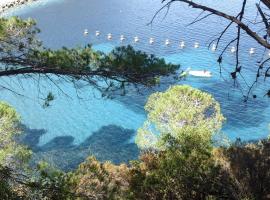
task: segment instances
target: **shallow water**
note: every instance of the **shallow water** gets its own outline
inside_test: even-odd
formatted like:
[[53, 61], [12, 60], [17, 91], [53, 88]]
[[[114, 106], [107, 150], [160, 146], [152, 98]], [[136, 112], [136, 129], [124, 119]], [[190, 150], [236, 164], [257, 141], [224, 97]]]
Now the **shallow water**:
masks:
[[[169, 62], [180, 63], [183, 69], [190, 67], [194, 69], [207, 69], [213, 72], [213, 77], [209, 79], [194, 78], [190, 77], [177, 84], [188, 84], [209, 92], [221, 103], [222, 111], [227, 119], [223, 131], [233, 140], [239, 137], [244, 140], [251, 140], [265, 137], [269, 134], [268, 126], [270, 119], [270, 108], [269, 99], [263, 96], [268, 83], [259, 84], [253, 92], [260, 98], [250, 100], [244, 104], [240, 89], [234, 87], [227, 72], [233, 71], [234, 56], [228, 52], [224, 58], [223, 64], [225, 81], [220, 77], [219, 68], [216, 62], [219, 52], [213, 52], [206, 48], [210, 38], [223, 29], [221, 25], [228, 24], [217, 17], [212, 17], [203, 22], [190, 26], [186, 26], [199, 12], [177, 3], [171, 9], [168, 15], [163, 19], [164, 13], [159, 16], [151, 27], [147, 24], [161, 5], [159, 1], [153, 0], [112, 0], [108, 1], [102, 0], [67, 0], [55, 1], [51, 0], [41, 3], [36, 3], [29, 7], [14, 10], [9, 14], [35, 18], [42, 31], [40, 35], [46, 46], [53, 48], [64, 46], [70, 47], [92, 43], [95, 49], [108, 52], [114, 47], [120, 45], [120, 34], [124, 34], [127, 39], [123, 44], [132, 44], [133, 36], [140, 36], [140, 43], [134, 44], [135, 48], [163, 57]], [[101, 160], [109, 159], [117, 163], [137, 158], [138, 150], [133, 142], [133, 138], [138, 128], [143, 124], [145, 117], [143, 106], [148, 95], [155, 91], [144, 91], [145, 95], [141, 95], [131, 92], [124, 97], [118, 97], [112, 100], [100, 98], [100, 94], [90, 87], [83, 87], [79, 92], [82, 100], [78, 98], [75, 90], [66, 83], [59, 83], [59, 85], [69, 97], [60, 92], [54, 85], [43, 81], [40, 92], [35, 81], [22, 80], [18, 83], [18, 78], [2, 79], [2, 84], [7, 84], [23, 94], [28, 98], [21, 98], [6, 91], [1, 92], [0, 97], [14, 106], [22, 116], [22, 120], [30, 134], [25, 136], [24, 142], [31, 146], [36, 153], [36, 157], [50, 160], [65, 169], [74, 167], [92, 152]], [[255, 76], [256, 62], [259, 58], [262, 51], [253, 40], [246, 38], [241, 42], [241, 61], [246, 75], [246, 79], [250, 84]], [[240, 8], [240, 4], [233, 0], [224, 0], [220, 1], [208, 0], [203, 2], [235, 14]], [[38, 96], [45, 96], [49, 90], [57, 97], [50, 108], [43, 109]], [[182, 39], [186, 42], [187, 47], [182, 50], [177, 47]], [[251, 57], [247, 51], [252, 47], [256, 47], [256, 54]], [[166, 38], [171, 39], [172, 45], [167, 47], [163, 44]], [[155, 45], [148, 45], [149, 37], [155, 37]], [[107, 33], [113, 33], [113, 40], [109, 42], [106, 38]], [[249, 1], [247, 12], [253, 9], [254, 1]], [[165, 82], [158, 90], [165, 90], [170, 86]], [[196, 49], [192, 48], [194, 42], [200, 42], [200, 48]], [[100, 30], [101, 36], [97, 39], [94, 34], [96, 30]], [[229, 34], [225, 35], [225, 40], [229, 40], [233, 33], [233, 29]], [[82, 33], [87, 28], [90, 34], [85, 38]]]

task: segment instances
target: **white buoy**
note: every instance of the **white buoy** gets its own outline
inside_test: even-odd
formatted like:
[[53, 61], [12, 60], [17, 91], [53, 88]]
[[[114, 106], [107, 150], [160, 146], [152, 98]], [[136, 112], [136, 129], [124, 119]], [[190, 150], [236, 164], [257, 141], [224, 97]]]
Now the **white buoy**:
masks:
[[199, 43], [197, 42], [194, 43], [194, 48], [199, 48]]
[[123, 42], [125, 39], [124, 35], [121, 35], [120, 37], [120, 41]]
[[100, 36], [100, 31], [96, 31], [95, 35], [98, 36]]
[[134, 37], [134, 41], [135, 43], [139, 42], [139, 37], [137, 36]]
[[185, 43], [186, 42], [182, 41], [180, 43], [180, 48], [184, 48], [185, 47]]
[[216, 44], [213, 44], [211, 49], [212, 51], [216, 51]]
[[84, 35], [88, 35], [89, 31], [88, 33], [88, 29], [85, 29], [84, 31]]
[[168, 39], [165, 40], [165, 45], [168, 46], [170, 45], [170, 40]]
[[153, 44], [154, 42], [154, 38], [150, 38], [149, 40], [149, 44]]
[[110, 33], [107, 35], [107, 39], [110, 40], [112, 39], [112, 34]]
[[255, 48], [250, 48], [250, 49], [249, 53], [252, 54], [256, 53], [255, 52]]
[[235, 53], [236, 50], [235, 47], [232, 47], [230, 51], [232, 52], [230, 53]]

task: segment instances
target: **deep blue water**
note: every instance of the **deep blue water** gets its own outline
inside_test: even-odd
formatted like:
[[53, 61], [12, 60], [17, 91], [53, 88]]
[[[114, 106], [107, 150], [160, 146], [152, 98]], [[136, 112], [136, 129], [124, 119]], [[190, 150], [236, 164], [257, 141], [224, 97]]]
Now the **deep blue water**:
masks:
[[[64, 46], [72, 47], [92, 43], [96, 49], [108, 52], [114, 47], [121, 45], [119, 38], [122, 33], [127, 39], [123, 44], [132, 44], [138, 49], [163, 57], [169, 62], [180, 63], [182, 68], [207, 69], [213, 72], [214, 76], [209, 79], [205, 79], [188, 77], [186, 81], [181, 81], [175, 84], [188, 84], [211, 93], [221, 103], [222, 111], [227, 120], [222, 131], [232, 140], [238, 137], [244, 140], [251, 140], [265, 137], [269, 134], [268, 125], [270, 121], [270, 99], [263, 97], [268, 83], [259, 83], [253, 93], [259, 97], [244, 103], [240, 87], [234, 87], [228, 73], [234, 70], [234, 56], [228, 51], [223, 60], [224, 79], [220, 77], [219, 68], [216, 61], [219, 53], [210, 51], [207, 47], [210, 38], [219, 33], [228, 22], [216, 17], [211, 17], [204, 21], [191, 26], [186, 26], [196, 17], [199, 12], [181, 4], [175, 4], [170, 10], [169, 14], [163, 19], [164, 13], [160, 14], [151, 27], [147, 24], [161, 5], [159, 0], [68, 0], [52, 0], [32, 4], [32, 6], [14, 10], [8, 14], [35, 18], [42, 31], [40, 37], [49, 48], [56, 48]], [[131, 91], [124, 97], [117, 97], [112, 100], [100, 98], [100, 94], [91, 87], [82, 87], [79, 93], [80, 99], [71, 85], [59, 82], [59, 85], [69, 97], [60, 92], [53, 84], [45, 81], [40, 85], [41, 91], [39, 91], [36, 82], [30, 79], [21, 79], [17, 77], [0, 80], [2, 84], [7, 84], [28, 97], [19, 97], [7, 91], [1, 91], [0, 98], [12, 104], [22, 116], [22, 121], [28, 131], [23, 141], [33, 148], [36, 158], [43, 158], [53, 162], [63, 168], [73, 167], [91, 153], [95, 154], [100, 160], [109, 159], [115, 162], [120, 162], [135, 159], [138, 154], [138, 150], [133, 142], [133, 138], [137, 130], [145, 121], [144, 105], [148, 95], [154, 91], [144, 90], [144, 96]], [[241, 43], [241, 61], [247, 82], [250, 83], [255, 79], [256, 61], [261, 58], [263, 50], [252, 39], [244, 38]], [[235, 13], [239, 11], [241, 3], [234, 0], [207, 0], [201, 2], [231, 13]], [[48, 91], [52, 91], [56, 98], [51, 107], [44, 109], [38, 97], [44, 97]], [[253, 8], [255, 1], [249, 0], [247, 12], [252, 20], [255, 13], [250, 12]], [[230, 30], [230, 34], [225, 35], [223, 45], [233, 36], [234, 30]], [[155, 90], [166, 90], [169, 86], [165, 80], [162, 86]], [[181, 50], [178, 46], [181, 40], [186, 42], [186, 48]], [[251, 47], [256, 48], [256, 55], [250, 56], [248, 52]], [[171, 39], [172, 45], [167, 47], [163, 44], [166, 38]], [[140, 42], [134, 45], [132, 41], [134, 36], [140, 36]], [[155, 45], [148, 45], [149, 37], [155, 37]], [[109, 33], [113, 33], [113, 40], [107, 41], [105, 36]], [[200, 42], [200, 48], [194, 50], [193, 46], [194, 42]], [[101, 34], [100, 38], [95, 37], [95, 30], [100, 30]], [[90, 34], [85, 38], [82, 33], [87, 28]], [[247, 88], [243, 87], [244, 93]]]

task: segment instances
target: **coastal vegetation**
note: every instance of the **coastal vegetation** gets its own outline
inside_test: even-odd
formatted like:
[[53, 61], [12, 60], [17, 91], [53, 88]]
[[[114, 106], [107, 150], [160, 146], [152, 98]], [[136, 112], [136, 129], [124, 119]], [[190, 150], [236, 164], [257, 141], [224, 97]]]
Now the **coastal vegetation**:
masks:
[[[36, 166], [30, 166], [27, 159], [20, 160], [24, 157], [29, 157], [30, 153], [21, 148], [12, 137], [1, 137], [3, 149], [1, 154], [3, 161], [0, 166], [0, 193], [1, 199], [265, 199], [269, 198], [270, 166], [269, 156], [270, 140], [266, 139], [258, 142], [248, 143], [242, 143], [239, 139], [236, 143], [217, 146], [212, 137], [218, 133], [224, 119], [220, 111], [219, 104], [208, 94], [188, 86], [172, 86], [167, 91], [154, 93], [149, 99], [146, 105], [146, 109], [149, 113], [148, 120], [161, 131], [154, 145], [140, 145], [141, 151], [139, 159], [126, 164], [115, 165], [109, 161], [101, 162], [91, 155], [73, 171], [63, 172], [44, 162], [40, 163]], [[1, 117], [1, 129], [10, 135], [14, 135], [19, 118], [15, 111], [5, 103], [1, 103], [0, 109]], [[148, 144], [149, 138], [139, 130], [137, 135], [141, 138], [139, 144]], [[193, 102], [191, 113], [187, 107], [187, 102]], [[11, 152], [10, 148], [20, 148]], [[168, 98], [164, 106], [163, 99]], [[166, 112], [172, 108], [174, 112]], [[161, 104], [154, 104], [158, 100]], [[19, 158], [17, 152], [21, 152]]]
[[148, 101], [145, 106], [145, 110], [149, 113], [147, 119], [143, 127], [138, 130], [136, 141], [138, 145], [141, 149], [166, 149], [172, 140], [179, 140], [182, 144], [190, 138], [195, 139], [196, 136], [198, 140], [204, 147], [204, 141], [208, 142], [213, 137], [213, 133], [217, 133], [221, 128], [224, 117], [222, 116], [219, 103], [215, 101], [212, 96], [199, 90], [183, 85], [185, 86], [173, 86], [165, 92], [157, 92], [151, 95], [148, 99]]

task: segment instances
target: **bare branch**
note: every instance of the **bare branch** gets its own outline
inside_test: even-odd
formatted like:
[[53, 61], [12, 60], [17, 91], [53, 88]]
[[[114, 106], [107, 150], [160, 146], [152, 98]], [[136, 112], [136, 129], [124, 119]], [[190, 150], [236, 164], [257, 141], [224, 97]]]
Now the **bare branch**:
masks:
[[[209, 12], [215, 15], [226, 19], [236, 24], [243, 30], [251, 37], [255, 40], [261, 45], [268, 49], [270, 49], [270, 43], [251, 29], [244, 23], [236, 17], [225, 13], [221, 11], [217, 10], [213, 8], [196, 3], [190, 0], [169, 0], [166, 4], [166, 5], [161, 8], [155, 15], [151, 22], [152, 22], [160, 11], [165, 7], [175, 2], [181, 2], [185, 3], [194, 8]], [[166, 0], [162, 1], [165, 2]]]

